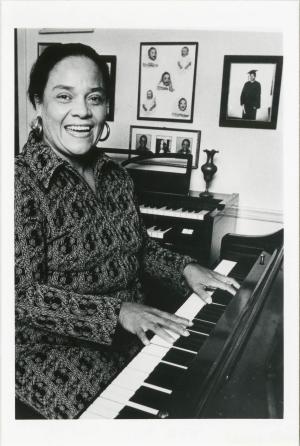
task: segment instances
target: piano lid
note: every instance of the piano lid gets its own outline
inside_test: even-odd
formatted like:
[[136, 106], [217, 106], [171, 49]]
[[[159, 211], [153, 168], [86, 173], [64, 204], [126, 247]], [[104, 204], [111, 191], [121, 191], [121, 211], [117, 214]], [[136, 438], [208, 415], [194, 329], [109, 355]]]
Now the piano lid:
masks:
[[192, 165], [192, 155], [174, 154], [160, 154], [154, 155], [151, 153], [145, 155], [135, 156], [123, 161], [121, 164], [126, 167], [132, 178], [138, 191], [141, 192], [158, 192], [182, 195], [188, 195], [189, 191]]

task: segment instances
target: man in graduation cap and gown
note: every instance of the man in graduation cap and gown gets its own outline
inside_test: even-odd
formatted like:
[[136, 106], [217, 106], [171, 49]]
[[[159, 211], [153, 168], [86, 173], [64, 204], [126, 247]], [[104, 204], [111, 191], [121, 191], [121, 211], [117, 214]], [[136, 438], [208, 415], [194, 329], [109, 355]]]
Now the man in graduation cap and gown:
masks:
[[242, 119], [255, 120], [256, 118], [256, 113], [260, 106], [261, 91], [261, 87], [260, 83], [256, 79], [256, 70], [250, 70], [248, 73], [249, 79], [244, 85], [241, 94], [240, 102], [243, 107]]

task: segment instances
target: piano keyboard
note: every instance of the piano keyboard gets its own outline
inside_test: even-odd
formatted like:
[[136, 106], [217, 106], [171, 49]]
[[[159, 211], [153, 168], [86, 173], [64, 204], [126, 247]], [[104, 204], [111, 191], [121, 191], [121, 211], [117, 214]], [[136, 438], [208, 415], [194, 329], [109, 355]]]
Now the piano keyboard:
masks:
[[[190, 336], [186, 337], [170, 333], [174, 340], [172, 344], [168, 343], [156, 335], [151, 339], [150, 344], [144, 347], [99, 396], [81, 415], [80, 419], [144, 418], [164, 417], [159, 408], [164, 406], [164, 402], [172, 392], [172, 388], [175, 384], [181, 373], [185, 371], [203, 343], [208, 338], [216, 323], [223, 313], [229, 301], [214, 297], [220, 290], [208, 293], [213, 296], [213, 303], [208, 305], [203, 302], [194, 292], [177, 311], [176, 315], [192, 320], [194, 324], [189, 328]], [[222, 260], [215, 271], [227, 276], [235, 266], [237, 262]]]
[[202, 210], [198, 211], [181, 208], [177, 209], [171, 208], [167, 206], [159, 207], [144, 204], [140, 204], [140, 212], [143, 214], [153, 214], [158, 216], [162, 216], [182, 218], [197, 220], [204, 220], [205, 215], [206, 215], [211, 211], [207, 210]]

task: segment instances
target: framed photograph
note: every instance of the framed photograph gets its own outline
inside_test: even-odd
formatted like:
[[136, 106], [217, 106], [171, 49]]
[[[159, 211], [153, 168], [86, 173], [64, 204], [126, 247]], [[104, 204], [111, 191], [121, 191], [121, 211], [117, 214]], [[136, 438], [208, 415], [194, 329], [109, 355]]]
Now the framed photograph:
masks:
[[[110, 76], [111, 86], [111, 92], [110, 99], [108, 104], [108, 108], [107, 121], [114, 121], [115, 99], [115, 95], [116, 73], [116, 56], [114, 55], [101, 55], [108, 67], [109, 72]], [[45, 42], [39, 42], [38, 45], [38, 56], [50, 45], [54, 45], [54, 42], [47, 43]]]
[[201, 131], [197, 130], [174, 129], [154, 127], [134, 126], [130, 126], [129, 152], [129, 156], [134, 155], [140, 155], [150, 153], [154, 155], [161, 154], [191, 154], [193, 159], [192, 163], [192, 167], [196, 169], [198, 167], [200, 146]]
[[278, 112], [281, 81], [283, 56], [224, 56], [224, 62], [222, 88], [220, 116], [219, 126], [253, 128], [276, 129]]
[[193, 122], [193, 117], [196, 73], [198, 44], [197, 42], [164, 43], [160, 42], [146, 42], [140, 44], [139, 78], [138, 99], [138, 108], [137, 119], [166, 121], [187, 122]]

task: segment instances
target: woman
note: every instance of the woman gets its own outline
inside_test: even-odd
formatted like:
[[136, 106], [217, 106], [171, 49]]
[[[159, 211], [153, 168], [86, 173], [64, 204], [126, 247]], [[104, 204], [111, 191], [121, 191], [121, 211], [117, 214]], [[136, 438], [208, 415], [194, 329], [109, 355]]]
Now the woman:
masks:
[[92, 48], [79, 44], [56, 44], [47, 48], [38, 59], [30, 74], [29, 97], [38, 115], [25, 147], [16, 160], [15, 188], [16, 266], [16, 392], [18, 399], [46, 418], [75, 418], [125, 365], [142, 345], [149, 342], [145, 332], [149, 330], [170, 341], [170, 336], [165, 329], [187, 336], [189, 321], [144, 305], [144, 296], [141, 279], [143, 273], [160, 278], [177, 289], [182, 289], [182, 278], [205, 300], [204, 285], [219, 286], [233, 293], [236, 283], [232, 280], [208, 271], [193, 263], [191, 258], [177, 255], [161, 248], [148, 238], [135, 203], [132, 183], [125, 170], [113, 162], [96, 148], [98, 141], [104, 140], [103, 131], [107, 127], [105, 119], [110, 88], [108, 71], [100, 56]]

